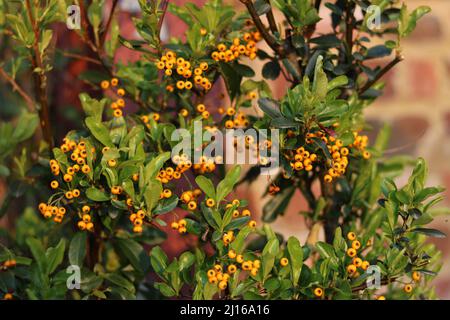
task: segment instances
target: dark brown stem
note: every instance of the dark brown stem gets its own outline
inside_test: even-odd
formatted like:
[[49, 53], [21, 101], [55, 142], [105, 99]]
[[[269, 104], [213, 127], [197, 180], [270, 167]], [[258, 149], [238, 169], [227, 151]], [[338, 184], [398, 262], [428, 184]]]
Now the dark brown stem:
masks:
[[358, 95], [362, 95], [363, 93], [369, 89], [380, 79], [390, 70], [397, 64], [403, 60], [403, 56], [397, 54], [395, 58], [379, 72], [377, 74], [374, 79], [367, 81], [365, 85], [358, 90]]
[[102, 62], [99, 60], [86, 56], [81, 55], [68, 52], [62, 51], [60, 51], [62, 55], [66, 57], [73, 58], [86, 61], [89, 62], [99, 65], [102, 65]]
[[113, 1], [110, 13], [106, 24], [101, 36], [100, 42], [100, 46], [103, 47], [106, 40], [106, 37], [112, 21], [116, 7], [118, 3], [118, 0], [113, 0]]
[[346, 9], [345, 14], [346, 31], [345, 35], [348, 53], [348, 57], [351, 57], [353, 48], [353, 25], [354, 21], [353, 10], [353, 6], [347, 1]]
[[271, 32], [275, 34], [276, 33], [278, 33], [278, 31], [276, 23], [272, 9], [271, 7], [269, 11], [266, 15], [269, 25]]
[[1, 67], [0, 68], [0, 74], [4, 79], [10, 83], [13, 88], [13, 90], [17, 92], [25, 101], [28, 107], [29, 111], [34, 111], [35, 109], [35, 103], [33, 100], [7, 72]]
[[281, 56], [285, 56], [286, 53], [282, 46], [278, 43], [277, 43], [276, 39], [267, 32], [266, 28], [261, 21], [251, 0], [240, 0], [246, 7], [254, 22], [256, 27], [261, 34], [261, 35], [272, 50], [274, 50], [277, 54]]
[[32, 8], [30, 0], [25, 1], [28, 16], [34, 33], [34, 43], [33, 41], [34, 58], [32, 55], [32, 62], [33, 70], [39, 68], [39, 72], [33, 71], [34, 76], [36, 95], [36, 99], [39, 103], [39, 109], [38, 111], [40, 119], [41, 130], [42, 130], [44, 139], [51, 149], [54, 145], [52, 132], [50, 124], [49, 107], [47, 95], [47, 80], [44, 71], [44, 67], [39, 49], [39, 27], [36, 20], [34, 18], [32, 12]]
[[164, 0], [161, 5], [162, 14], [158, 22], [158, 35], [160, 39], [160, 34], [162, 27], [162, 26], [165, 16], [168, 7], [169, 1], [170, 0]]
[[89, 20], [88, 20], [86, 8], [85, 9], [83, 0], [80, 0], [79, 3], [81, 15], [81, 21], [83, 32], [83, 36], [82, 38], [86, 44], [90, 47], [92, 51], [97, 52], [97, 49], [93, 41], [92, 42], [89, 36], [90, 28]]

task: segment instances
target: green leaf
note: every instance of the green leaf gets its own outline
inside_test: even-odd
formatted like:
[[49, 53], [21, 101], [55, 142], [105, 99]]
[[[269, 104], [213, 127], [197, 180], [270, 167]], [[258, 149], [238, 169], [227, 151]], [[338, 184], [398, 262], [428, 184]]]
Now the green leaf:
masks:
[[41, 242], [35, 238], [26, 238], [26, 242], [37, 264], [40, 271], [40, 272], [44, 274], [47, 270], [47, 262], [46, 257], [43, 246]]
[[78, 96], [81, 102], [82, 107], [86, 115], [95, 119], [97, 122], [101, 122], [103, 113], [104, 107], [107, 101], [105, 98], [101, 100], [100, 101], [90, 97], [87, 93], [82, 93]]
[[118, 249], [128, 260], [135, 269], [136, 270], [142, 273], [146, 273], [149, 269], [150, 263], [149, 257], [146, 252], [141, 245], [137, 242], [131, 239], [117, 239], [116, 243]]
[[240, 176], [241, 168], [240, 166], [234, 166], [226, 175], [224, 179], [218, 184], [216, 192], [216, 201], [217, 203], [223, 200], [233, 189], [235, 185], [238, 181]]
[[179, 270], [180, 272], [184, 270], [189, 268], [195, 261], [195, 256], [190, 252], [183, 252], [179, 258]]
[[344, 86], [348, 84], [348, 78], [344, 75], [342, 75], [335, 78], [328, 82], [327, 89], [328, 92], [333, 90], [334, 89]]
[[199, 175], [201, 176], [197, 176], [195, 180], [197, 184], [200, 188], [209, 198], [216, 199], [215, 187], [214, 186], [211, 180], [205, 177], [205, 176]]
[[64, 258], [65, 246], [65, 240], [61, 239], [57, 245], [56, 247], [47, 249], [46, 253], [47, 267], [47, 274], [49, 275], [53, 273], [56, 269], [62, 262]]
[[162, 186], [160, 182], [155, 180], [148, 183], [144, 193], [144, 197], [146, 205], [147, 211], [148, 213], [152, 212], [152, 209], [156, 206], [160, 199], [160, 195], [162, 191]]
[[303, 263], [303, 251], [299, 241], [297, 238], [291, 236], [287, 242], [287, 250], [289, 257], [290, 267], [291, 273], [291, 280], [294, 286], [297, 286], [299, 279]]
[[240, 91], [240, 84], [242, 80], [242, 75], [241, 75], [228, 64], [227, 63], [219, 62], [220, 70], [221, 73], [224, 79], [230, 98], [232, 102], [236, 96]]
[[93, 117], [87, 117], [85, 121], [86, 125], [94, 137], [105, 146], [111, 147], [115, 147], [110, 137], [109, 132], [105, 125]]
[[264, 205], [263, 210], [263, 218], [262, 216], [264, 222], [272, 222], [276, 219], [278, 215], [283, 215], [293, 196], [295, 192], [295, 188], [291, 186], [285, 188], [279, 193], [271, 199]]
[[70, 242], [68, 254], [69, 261], [71, 265], [76, 265], [80, 267], [84, 264], [83, 263], [86, 253], [86, 244], [87, 234], [88, 233], [84, 232], [79, 231], [81, 232], [77, 232]]
[[281, 70], [279, 63], [276, 61], [269, 61], [264, 65], [262, 69], [262, 73], [263, 77], [267, 79], [274, 80], [278, 78], [280, 74]]
[[425, 234], [425, 235], [437, 238], [446, 238], [446, 234], [438, 230], [429, 228], [417, 228], [410, 230], [412, 232]]
[[145, 179], [145, 183], [147, 183], [151, 180], [155, 179], [160, 170], [168, 159], [170, 159], [170, 152], [164, 152], [151, 160], [145, 167], [144, 172]]
[[98, 189], [94, 187], [91, 187], [86, 190], [86, 195], [88, 199], [98, 202], [107, 201], [111, 200], [110, 199], [110, 197], [105, 192]]
[[173, 288], [172, 288], [168, 285], [166, 283], [160, 282], [155, 282], [154, 285], [154, 287], [158, 290], [166, 297], [172, 297], [176, 295], [176, 293]]
[[234, 241], [230, 244], [230, 248], [234, 250], [238, 253], [241, 253], [243, 249], [244, 245], [244, 242], [247, 237], [252, 230], [249, 226], [245, 226], [247, 227], [242, 228], [237, 235]]
[[280, 105], [279, 107], [278, 103], [273, 100], [266, 98], [261, 98], [259, 99], [258, 100], [258, 104], [262, 111], [266, 114], [272, 119], [276, 118], [283, 117], [283, 116], [280, 110]]
[[313, 92], [316, 97], [321, 101], [326, 97], [328, 90], [328, 80], [326, 75], [322, 68], [323, 62], [323, 57], [319, 56], [316, 62], [315, 72], [314, 76], [313, 87]]
[[150, 259], [151, 265], [153, 269], [158, 275], [162, 276], [165, 271], [167, 267], [168, 260], [167, 256], [163, 250], [158, 246], [156, 246], [151, 250], [150, 255]]
[[102, 275], [105, 279], [114, 284], [118, 286], [123, 288], [132, 293], [135, 293], [135, 288], [133, 284], [128, 280], [122, 276], [116, 273], [107, 273]]

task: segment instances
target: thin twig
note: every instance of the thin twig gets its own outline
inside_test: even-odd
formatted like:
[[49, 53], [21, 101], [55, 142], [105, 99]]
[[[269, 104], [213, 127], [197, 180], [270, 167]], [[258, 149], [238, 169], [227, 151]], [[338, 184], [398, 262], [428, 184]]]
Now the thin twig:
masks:
[[157, 26], [159, 40], [161, 37], [160, 33], [161, 33], [162, 26], [168, 6], [169, 2], [169, 0], [163, 0], [161, 7], [162, 13]]
[[101, 36], [100, 45], [103, 47], [106, 40], [106, 37], [112, 21], [116, 7], [118, 3], [118, 0], [113, 0], [113, 1], [110, 13], [106, 24], [102, 34]]
[[41, 128], [43, 133], [43, 136], [50, 148], [53, 148], [53, 137], [51, 128], [50, 123], [49, 108], [47, 96], [47, 82], [46, 77], [44, 73], [44, 66], [42, 61], [40, 52], [39, 47], [39, 26], [37, 22], [34, 18], [32, 12], [32, 8], [30, 0], [25, 1], [28, 17], [34, 33], [34, 40], [33, 44], [34, 56], [32, 59], [33, 70], [37, 68], [41, 71], [37, 72], [33, 71], [34, 73], [36, 96], [36, 98], [39, 103], [40, 107], [38, 111], [39, 115]]
[[20, 86], [1, 66], [0, 68], [0, 75], [7, 81], [12, 85], [14, 91], [16, 91], [25, 101], [30, 111], [34, 111], [35, 109], [35, 104], [33, 100]]
[[278, 33], [278, 31], [276, 23], [272, 9], [272, 7], [270, 7], [270, 9], [267, 13], [266, 15], [269, 25], [271, 32], [275, 34], [276, 33]]
[[99, 59], [98, 61], [97, 59], [82, 55], [68, 52], [62, 50], [58, 50], [62, 55], [66, 57], [78, 59], [93, 63], [98, 65], [102, 65], [102, 63]]
[[267, 32], [266, 28], [261, 21], [251, 0], [240, 0], [240, 2], [244, 4], [249, 12], [255, 24], [255, 25], [262, 36], [271, 49], [281, 56], [285, 56], [285, 51], [282, 46], [278, 43], [277, 43], [276, 39]]
[[377, 74], [374, 79], [367, 81], [365, 85], [358, 90], [358, 95], [362, 95], [366, 91], [369, 89], [381, 78], [390, 70], [397, 64], [403, 60], [403, 56], [397, 54], [395, 58], [379, 72]]

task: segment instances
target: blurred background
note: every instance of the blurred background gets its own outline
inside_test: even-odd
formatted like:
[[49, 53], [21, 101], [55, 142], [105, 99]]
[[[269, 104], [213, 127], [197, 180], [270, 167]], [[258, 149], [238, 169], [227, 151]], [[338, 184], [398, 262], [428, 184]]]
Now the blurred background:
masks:
[[[375, 137], [378, 129], [385, 123], [392, 125], [392, 135], [388, 151], [389, 155], [407, 154], [415, 157], [422, 156], [427, 160], [429, 168], [429, 185], [440, 185], [448, 188], [442, 206], [450, 206], [450, 41], [450, 0], [404, 0], [410, 8], [425, 5], [432, 7], [432, 12], [421, 19], [412, 35], [403, 42], [405, 60], [385, 76], [386, 85], [384, 95], [365, 111], [367, 118], [374, 130], [368, 136]], [[98, 95], [83, 79], [83, 73], [95, 70], [95, 66], [86, 61], [70, 58], [55, 51], [54, 56], [55, 67], [50, 76], [51, 121], [58, 124], [54, 129], [59, 143], [66, 132], [81, 126], [82, 114], [77, 94], [84, 91]], [[284, 216], [273, 223], [274, 230], [287, 236], [294, 235], [304, 242], [308, 233], [302, 216], [297, 214], [308, 207], [299, 193], [293, 200]], [[448, 238], [433, 240], [443, 253], [444, 265], [435, 282], [438, 296], [444, 299], [450, 299], [450, 242]], [[137, 0], [120, 0], [118, 12], [121, 36], [128, 39], [139, 39], [132, 22], [132, 17], [140, 13]], [[15, 118], [20, 110], [18, 106], [23, 105], [18, 96], [2, 78], [0, 84], [0, 121]], [[267, 183], [267, 177], [262, 177], [250, 186], [241, 186], [238, 191], [240, 197], [248, 199], [254, 216], [258, 216], [266, 199], [261, 199]], [[90, 54], [74, 32], [67, 29], [64, 24], [55, 26], [57, 46], [62, 49], [71, 50], [75, 49], [80, 53]], [[164, 37], [183, 37], [186, 25], [169, 13], [164, 26]], [[183, 238], [186, 243], [171, 240], [171, 234], [164, 245], [166, 249], [175, 254], [189, 244], [190, 238]], [[125, 62], [134, 61], [139, 58], [139, 54], [122, 47], [116, 57], [117, 61]], [[434, 220], [434, 227], [450, 235], [450, 224], [446, 215]], [[7, 37], [0, 38], [0, 60], [2, 61], [12, 54]], [[328, 8], [320, 11], [323, 19], [319, 24], [317, 32], [326, 34], [330, 21]], [[271, 81], [271, 86], [276, 97], [282, 96], [286, 90], [286, 83]], [[13, 214], [0, 218], [0, 225], [13, 228], [15, 218]], [[0, 205], [4, 200], [6, 181], [0, 179]], [[239, 0], [228, 0], [224, 2], [234, 5], [237, 10], [245, 10]], [[262, 66], [256, 61], [245, 61], [253, 66], [258, 75]], [[383, 65], [390, 61], [390, 56], [382, 59], [374, 60], [374, 64]], [[182, 0], [172, 1], [179, 5], [187, 2]], [[405, 177], [400, 179], [400, 185], [406, 181], [407, 171]], [[199, 0], [191, 1], [200, 5], [205, 1]], [[111, 4], [108, 0], [105, 12]], [[26, 79], [18, 79], [27, 85]]]

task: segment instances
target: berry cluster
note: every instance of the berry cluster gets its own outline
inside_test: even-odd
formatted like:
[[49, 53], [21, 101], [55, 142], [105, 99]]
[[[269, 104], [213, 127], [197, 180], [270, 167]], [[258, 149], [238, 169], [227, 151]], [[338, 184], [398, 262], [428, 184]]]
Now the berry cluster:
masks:
[[[193, 83], [189, 79], [193, 78], [195, 84], [204, 89], [207, 90], [211, 89], [212, 85], [208, 78], [202, 74], [209, 68], [208, 63], [202, 62], [196, 67], [194, 68], [189, 61], [181, 57], [177, 58], [176, 53], [172, 51], [169, 51], [156, 62], [156, 65], [159, 70], [164, 70], [164, 74], [168, 77], [176, 78], [176, 88], [180, 90], [186, 89], [189, 90], [193, 88]], [[168, 91], [173, 91], [174, 87], [171, 85], [167, 86]], [[175, 69], [175, 72], [172, 70]]]
[[193, 211], [197, 209], [197, 201], [199, 197], [202, 193], [200, 189], [194, 189], [196, 190], [191, 190], [185, 191], [183, 192], [180, 198], [182, 202], [186, 204], [188, 209], [191, 211]]
[[110, 106], [113, 111], [113, 115], [116, 117], [121, 117], [123, 113], [122, 110], [125, 106], [125, 100], [122, 98], [125, 94], [125, 90], [122, 88], [116, 88], [119, 82], [117, 78], [113, 78], [109, 81], [104, 79], [101, 83], [101, 88], [105, 90], [109, 89], [111, 86], [111, 89], [115, 90], [115, 92], [118, 97], [115, 101], [112, 102]]
[[40, 212], [45, 218], [50, 219], [52, 216], [55, 223], [61, 223], [63, 218], [64, 218], [66, 211], [65, 207], [59, 206], [61, 207], [56, 206], [48, 205], [44, 203], [40, 203], [38, 208]]
[[293, 159], [290, 163], [291, 167], [296, 171], [300, 171], [303, 170], [308, 171], [312, 171], [313, 167], [313, 162], [317, 161], [317, 156], [315, 153], [311, 153], [308, 151], [303, 147], [300, 147], [296, 149], [296, 154], [295, 154]]
[[208, 158], [205, 156], [201, 156], [199, 160], [199, 163], [194, 163], [193, 167], [197, 174], [199, 174], [210, 173], [214, 171], [216, 167], [216, 163], [215, 162], [220, 160], [221, 159], [212, 158]]
[[247, 56], [252, 60], [256, 58], [256, 54], [257, 50], [256, 43], [261, 40], [261, 36], [259, 32], [253, 32], [249, 33], [245, 33], [242, 39], [236, 38], [233, 39], [232, 43], [228, 48], [225, 44], [221, 43], [217, 45], [217, 51], [212, 51], [211, 57], [216, 61], [220, 61], [229, 62], [234, 60], [238, 58], [243, 55]]
[[182, 219], [177, 222], [172, 222], [171, 224], [171, 228], [178, 231], [181, 234], [183, 234], [187, 232], [187, 227], [186, 229], [187, 223], [188, 222], [184, 219]]
[[90, 213], [91, 209], [90, 206], [86, 205], [85, 204], [82, 208], [82, 214], [83, 212], [81, 219], [78, 223], [77, 225], [80, 230], [94, 231], [94, 225], [92, 221], [91, 222], [92, 219]]
[[142, 227], [145, 216], [145, 214], [144, 210], [139, 210], [135, 213], [132, 213], [129, 218], [130, 220], [133, 224], [133, 232], [137, 233], [141, 233], [143, 230], [143, 228]]
[[369, 261], [363, 260], [357, 256], [358, 251], [361, 247], [361, 242], [357, 238], [356, 234], [353, 232], [349, 232], [347, 235], [347, 239], [351, 242], [351, 246], [347, 250], [347, 254], [351, 259], [352, 264], [347, 265], [346, 269], [349, 276], [356, 278], [360, 276], [358, 269], [359, 268], [366, 271], [370, 265]]
[[169, 167], [160, 170], [156, 178], [158, 180], [162, 183], [165, 184], [174, 179], [177, 180], [181, 178], [181, 174], [188, 169], [191, 165], [184, 164], [184, 161], [183, 164], [179, 164], [175, 169], [171, 167]]
[[225, 114], [225, 118], [226, 118], [224, 125], [226, 129], [239, 128], [244, 128], [248, 127], [249, 123], [249, 121], [244, 113], [240, 112], [236, 114], [236, 109], [233, 107], [229, 107], [225, 109], [223, 108], [219, 108], [218, 110], [219, 114]]
[[160, 118], [160, 114], [158, 113], [152, 113], [148, 115], [142, 115], [140, 118], [148, 127], [149, 125], [150, 118], [154, 120], [154, 121], [158, 121]]

